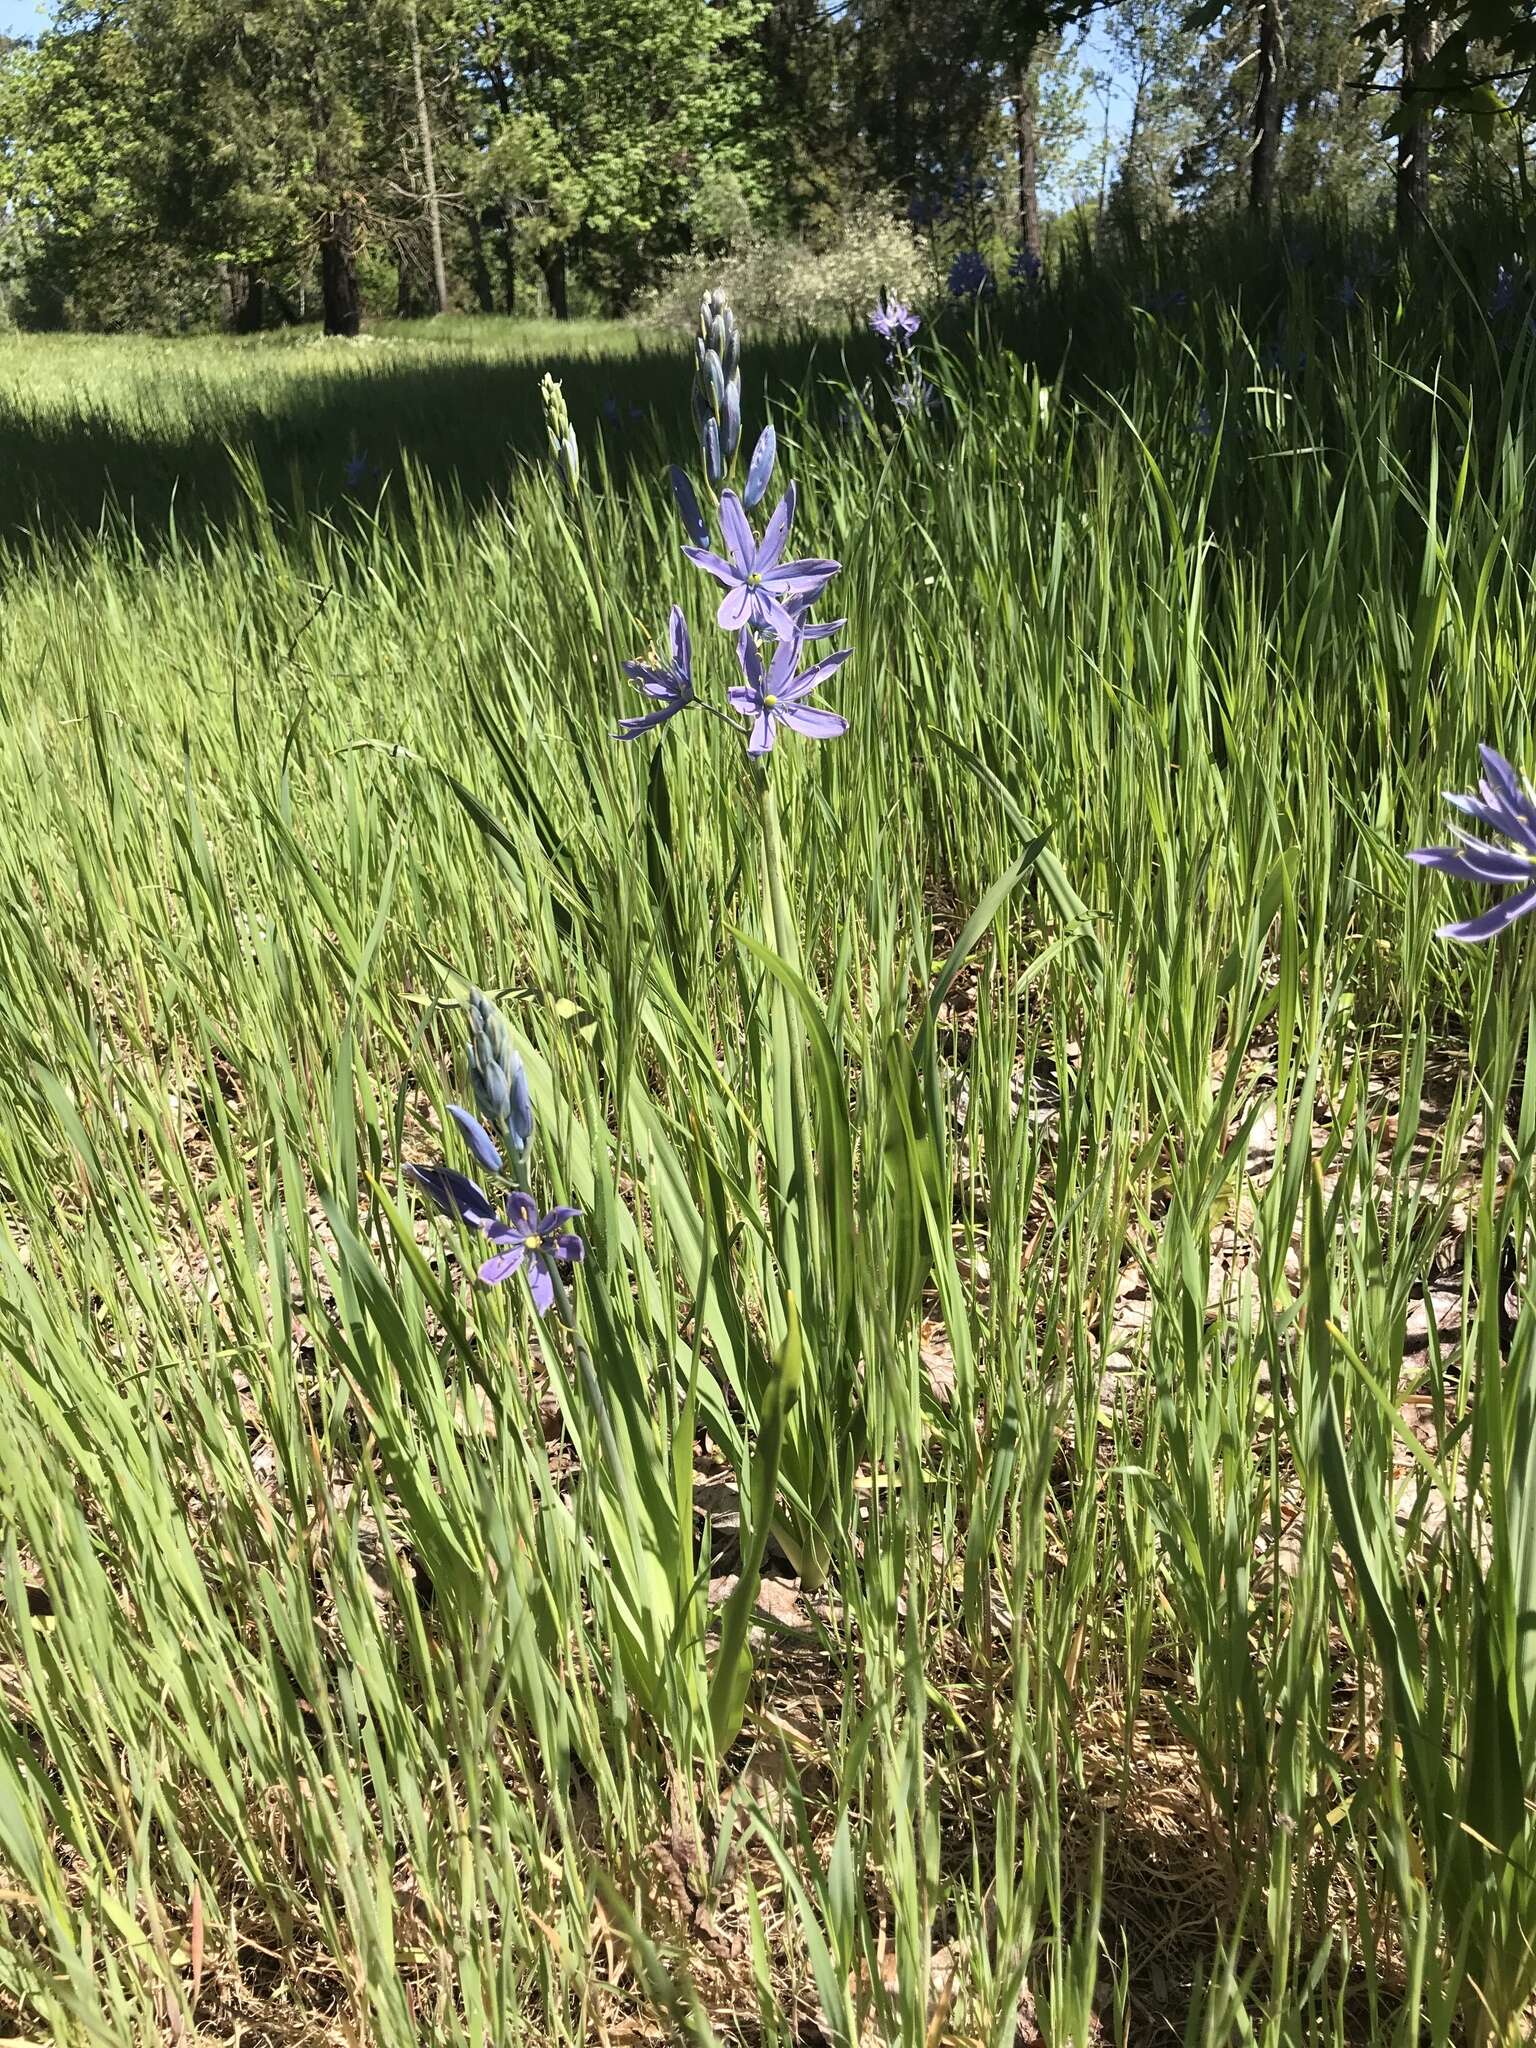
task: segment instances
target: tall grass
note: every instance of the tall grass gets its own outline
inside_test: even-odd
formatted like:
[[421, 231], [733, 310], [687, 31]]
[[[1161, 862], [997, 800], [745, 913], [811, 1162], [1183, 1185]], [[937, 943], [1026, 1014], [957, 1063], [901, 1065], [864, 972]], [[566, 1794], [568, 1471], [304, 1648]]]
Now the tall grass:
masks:
[[[1444, 886], [1403, 864], [1487, 738], [1532, 765], [1533, 367], [1453, 284], [1431, 315], [1388, 283], [1347, 319], [1292, 278], [1282, 363], [1267, 313], [1113, 311], [1118, 343], [1086, 334], [1088, 282], [1027, 317], [1058, 386], [957, 318], [925, 350], [943, 410], [905, 425], [846, 401], [872, 352], [760, 352], [807, 537], [839, 557], [854, 660], [831, 693], [853, 728], [837, 747], [780, 750], [785, 910], [763, 910], [755, 791], [727, 736], [707, 726], [620, 751], [602, 625], [638, 654], [677, 595], [703, 621], [662, 475], [688, 374], [651, 353], [623, 373], [649, 421], [600, 431], [597, 384], [566, 376], [590, 472], [596, 567], [549, 477], [520, 465], [535, 365], [467, 421], [454, 375], [402, 342], [415, 410], [385, 414], [393, 377], [349, 356], [313, 407], [274, 350], [236, 351], [234, 453], [209, 449], [206, 386], [147, 402], [135, 347], [93, 348], [78, 405], [13, 399], [8, 433], [73, 452], [51, 501], [40, 458], [4, 572], [0, 814], [0, 1532], [0, 2031], [53, 2040], [698, 2041], [1444, 2041], [1512, 2033], [1533, 1977], [1528, 1668], [1532, 969], [1525, 937], [1474, 955], [1435, 942]], [[417, 1213], [399, 1168], [436, 1150], [471, 981], [495, 990], [527, 1057], [538, 1119], [537, 1192], [585, 1211], [574, 1311], [600, 1384], [510, 1290], [476, 1291], [470, 1241]], [[773, 1522], [741, 1712], [710, 1713], [723, 1602]], [[129, 502], [120, 467], [170, 443], [202, 503]], [[69, 538], [104, 447], [116, 501]], [[364, 446], [384, 473], [348, 495], [333, 470]]]

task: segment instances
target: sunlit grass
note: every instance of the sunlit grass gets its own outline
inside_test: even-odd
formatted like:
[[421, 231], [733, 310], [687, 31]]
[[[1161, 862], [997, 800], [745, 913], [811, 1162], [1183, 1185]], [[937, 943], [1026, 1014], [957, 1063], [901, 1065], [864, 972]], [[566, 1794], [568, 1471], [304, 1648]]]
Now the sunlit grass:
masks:
[[[1121, 356], [1049, 393], [1012, 354], [924, 341], [944, 412], [897, 433], [885, 402], [837, 427], [841, 346], [746, 355], [751, 413], [767, 376], [807, 547], [839, 556], [854, 659], [826, 695], [853, 723], [844, 742], [778, 751], [790, 930], [763, 908], [759, 793], [730, 737], [703, 720], [621, 751], [608, 736], [632, 703], [600, 628], [638, 654], [683, 601], [712, 687], [729, 665], [666, 492], [689, 366], [652, 337], [453, 326], [339, 355], [306, 343], [7, 343], [0, 378], [21, 461], [20, 530], [4, 573], [0, 754], [0, 1689], [0, 2031], [40, 2038], [579, 2042], [672, 2030], [770, 2042], [1116, 2040], [1461, 2040], [1485, 1997], [1506, 2025], [1528, 1984], [1530, 1825], [1485, 1793], [1531, 1782], [1522, 1657], [1532, 1356], [1524, 1298], [1536, 1116], [1523, 1061], [1531, 988], [1525, 937], [1474, 955], [1436, 943], [1446, 887], [1405, 864], [1490, 738], [1527, 766], [1533, 684], [1531, 366], [1454, 300], [1438, 364], [1386, 293], [1352, 325], [1318, 310], [1302, 367], [1264, 368], [1268, 331], [1199, 307], [1182, 329], [1126, 313]], [[580, 1203], [591, 1250], [575, 1291], [619, 1453], [604, 1452], [579, 1371], [514, 1290], [476, 1292], [470, 1242], [414, 1211], [400, 1164], [439, 1152], [442, 1100], [460, 1092], [467, 984], [497, 990], [534, 1078], [536, 1193]], [[716, 1632], [794, 1285], [811, 1335], [781, 1464], [776, 1530], [820, 1591], [772, 1549], [744, 1735], [719, 1755], [707, 1703]], [[522, 465], [545, 348], [561, 362], [592, 488], [595, 566], [549, 478]], [[597, 413], [609, 387], [649, 416], [615, 431]], [[133, 454], [182, 494], [130, 491]], [[340, 465], [366, 448], [379, 474], [348, 492]]]

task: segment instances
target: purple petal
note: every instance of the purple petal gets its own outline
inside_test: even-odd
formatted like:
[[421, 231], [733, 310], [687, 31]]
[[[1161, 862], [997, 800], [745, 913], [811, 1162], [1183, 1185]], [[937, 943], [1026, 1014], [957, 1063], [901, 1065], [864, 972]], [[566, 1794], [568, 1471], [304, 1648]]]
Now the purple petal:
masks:
[[769, 423], [762, 431], [753, 450], [744, 485], [743, 496], [746, 507], [753, 508], [760, 502], [771, 480], [776, 458], [776, 435], [774, 427]]
[[468, 1146], [481, 1168], [491, 1174], [499, 1174], [502, 1170], [502, 1155], [491, 1136], [471, 1112], [457, 1104], [448, 1104], [448, 1112], [455, 1119]]
[[744, 582], [739, 582], [728, 591], [717, 612], [717, 622], [722, 629], [734, 632], [744, 626], [757, 608], [755, 600], [761, 595], [750, 590]]
[[541, 1316], [549, 1310], [554, 1298], [554, 1286], [552, 1277], [542, 1258], [536, 1258], [527, 1266], [530, 1292], [535, 1310]]
[[807, 625], [802, 621], [799, 625], [799, 636], [802, 642], [809, 643], [820, 641], [834, 636], [847, 625], [847, 618], [840, 618], [820, 625]]
[[681, 469], [674, 465], [670, 469], [671, 486], [683, 524], [693, 541], [701, 548], [707, 548], [710, 538], [709, 529], [700, 509], [697, 497], [690, 481]]
[[775, 732], [775, 714], [767, 710], [760, 710], [754, 722], [747, 748], [748, 756], [760, 757], [770, 752], [774, 744]]
[[1477, 944], [1494, 937], [1519, 918], [1536, 908], [1536, 885], [1506, 898], [1489, 910], [1467, 921], [1442, 925], [1438, 931], [1438, 936]]
[[1520, 827], [1510, 834], [1527, 845], [1536, 845], [1536, 805], [1528, 788], [1510, 762], [1493, 748], [1482, 744], [1479, 750], [1489, 782], [1497, 793], [1506, 812]]
[[749, 632], [744, 631], [739, 634], [737, 641], [738, 660], [748, 682], [759, 693], [764, 686], [764, 675], [760, 653], [754, 640]]
[[830, 739], [842, 736], [849, 729], [847, 720], [835, 713], [797, 703], [790, 703], [780, 706], [778, 714], [785, 725], [802, 736], [815, 739]]
[[762, 583], [780, 594], [809, 598], [821, 590], [829, 579], [840, 572], [841, 564], [825, 559], [803, 558], [761, 571]]
[[1464, 848], [1436, 847], [1413, 850], [1407, 857], [1420, 865], [1467, 882], [1499, 885], [1530, 884], [1536, 880], [1530, 859], [1496, 848], [1484, 847], [1475, 842], [1469, 842]]
[[406, 1177], [442, 1211], [483, 1232], [488, 1230], [497, 1220], [494, 1205], [488, 1196], [469, 1178], [445, 1166], [426, 1167], [409, 1164], [404, 1169]]
[[796, 485], [791, 482], [768, 521], [761, 544], [757, 547], [754, 567], [762, 574], [779, 562], [788, 539], [797, 499]]
[[1479, 796], [1454, 792], [1444, 792], [1444, 799], [1453, 809], [1499, 835], [1511, 838], [1536, 850], [1536, 833], [1519, 814], [1510, 811], [1499, 794], [1485, 783], [1481, 787], [1488, 794]]
[[765, 688], [776, 695], [785, 693], [791, 687], [799, 654], [799, 635], [776, 642], [765, 681]]
[[741, 581], [741, 572], [720, 556], [703, 547], [685, 547], [683, 551], [686, 557], [725, 585], [734, 586]]
[[632, 740], [651, 730], [663, 725], [688, 707], [686, 700], [674, 699], [655, 712], [620, 720], [613, 736], [622, 741]]
[[478, 1278], [484, 1284], [490, 1286], [498, 1285], [510, 1277], [522, 1263], [525, 1255], [524, 1247], [520, 1241], [496, 1254], [482, 1264], [478, 1271]]
[[1528, 801], [1518, 773], [1507, 759], [1495, 749], [1485, 744], [1480, 744], [1479, 751], [1488, 778], [1498, 788], [1512, 808], [1518, 808]]
[[666, 671], [660, 671], [639, 662], [629, 662], [624, 665], [626, 675], [638, 685], [645, 694], [654, 698], [673, 698], [679, 695], [677, 679]]
[[567, 1232], [560, 1235], [555, 1241], [554, 1248], [556, 1256], [567, 1263], [574, 1264], [580, 1263], [584, 1260], [586, 1247], [582, 1238], [574, 1232]]
[[522, 1190], [513, 1190], [506, 1195], [505, 1206], [507, 1215], [514, 1226], [525, 1232], [535, 1231], [538, 1226], [538, 1213], [537, 1204], [527, 1192]]
[[760, 586], [756, 591], [746, 593], [751, 601], [749, 608], [757, 625], [780, 641], [794, 638], [796, 630], [793, 616], [774, 594]]
[[679, 675], [691, 677], [691, 642], [686, 620], [679, 606], [674, 604], [671, 609], [669, 624], [669, 635], [673, 667]]
[[843, 649], [817, 662], [809, 669], [787, 681], [778, 692], [787, 702], [802, 698], [821, 685], [847, 661], [853, 650]]
[[548, 1236], [561, 1229], [563, 1225], [578, 1218], [582, 1213], [579, 1209], [567, 1206], [559, 1206], [546, 1213], [538, 1222], [537, 1229], [540, 1235]]
[[727, 700], [731, 708], [741, 715], [748, 717], [756, 716], [761, 706], [761, 691], [744, 687], [733, 687], [727, 691]]
[[743, 575], [750, 573], [754, 562], [755, 548], [750, 525], [740, 499], [734, 491], [726, 490], [720, 498], [720, 517], [722, 532], [728, 550]]

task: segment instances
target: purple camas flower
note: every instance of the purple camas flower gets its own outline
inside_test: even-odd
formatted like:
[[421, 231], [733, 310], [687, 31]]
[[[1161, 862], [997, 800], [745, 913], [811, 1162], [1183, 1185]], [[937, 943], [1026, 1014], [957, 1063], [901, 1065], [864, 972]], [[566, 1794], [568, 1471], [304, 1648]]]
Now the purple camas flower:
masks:
[[359, 490], [375, 474], [366, 449], [350, 455], [343, 468], [343, 480], [346, 488], [350, 490]]
[[717, 615], [719, 626], [733, 632], [747, 626], [786, 641], [796, 634], [791, 604], [811, 601], [841, 566], [833, 561], [809, 558], [782, 562], [796, 502], [796, 487], [791, 484], [770, 518], [761, 541], [755, 541], [742, 501], [732, 490], [723, 492], [720, 502], [721, 527], [729, 555], [727, 559], [703, 547], [686, 547], [685, 555], [726, 587]]
[[689, 707], [694, 700], [691, 641], [681, 609], [674, 604], [669, 621], [670, 660], [664, 667], [633, 660], [625, 664], [625, 672], [647, 697], [657, 701], [659, 708], [621, 721], [615, 737], [626, 741], [658, 727]]
[[978, 298], [991, 296], [995, 291], [995, 280], [990, 267], [979, 251], [966, 249], [955, 256], [948, 276], [947, 287], [952, 296], [964, 298]]
[[1362, 304], [1361, 294], [1353, 278], [1346, 273], [1340, 280], [1335, 293], [1336, 302], [1349, 311]]
[[894, 356], [900, 354], [908, 347], [920, 328], [921, 320], [906, 304], [898, 299], [887, 297], [882, 304], [877, 304], [868, 317], [868, 325], [888, 345]]
[[804, 699], [848, 660], [851, 650], [841, 650], [815, 663], [808, 671], [796, 673], [802, 647], [798, 637], [785, 638], [776, 646], [765, 670], [761, 654], [750, 633], [743, 631], [738, 638], [738, 655], [746, 682], [727, 693], [732, 708], [752, 721], [747, 750], [752, 757], [765, 755], [772, 749], [780, 724], [808, 739], [828, 739], [843, 736], [848, 722], [837, 714], [805, 704]]
[[895, 406], [903, 415], [935, 414], [940, 402], [938, 390], [929, 379], [915, 371], [893, 387], [892, 395]]
[[1488, 310], [1490, 317], [1498, 317], [1509, 310], [1514, 304], [1518, 295], [1520, 284], [1519, 272], [1514, 268], [1500, 263], [1490, 298]]
[[585, 1257], [585, 1246], [581, 1236], [565, 1227], [581, 1214], [577, 1209], [561, 1205], [541, 1216], [535, 1201], [526, 1192], [514, 1191], [506, 1197], [507, 1222], [494, 1221], [485, 1233], [499, 1249], [479, 1268], [478, 1278], [486, 1285], [497, 1285], [511, 1277], [520, 1267], [527, 1267], [530, 1292], [536, 1312], [543, 1315], [555, 1299], [551, 1262], [580, 1263]]
[[1408, 859], [1463, 881], [1516, 890], [1476, 917], [1439, 926], [1438, 936], [1476, 943], [1490, 939], [1536, 907], [1536, 795], [1503, 755], [1485, 745], [1479, 749], [1485, 771], [1475, 793], [1446, 793], [1446, 802], [1493, 833], [1513, 843], [1514, 852], [1453, 828], [1458, 845], [1415, 849]]
[[1030, 287], [1040, 284], [1043, 274], [1043, 266], [1040, 256], [1033, 250], [1021, 246], [1012, 256], [1009, 266], [1009, 274], [1015, 281]]
[[406, 1177], [440, 1209], [488, 1238], [497, 1249], [477, 1270], [483, 1284], [498, 1285], [531, 1259], [528, 1281], [535, 1308], [542, 1315], [552, 1303], [554, 1290], [548, 1260], [578, 1263], [586, 1256], [582, 1238], [565, 1227], [581, 1213], [572, 1207], [557, 1207], [541, 1217], [532, 1197], [519, 1189], [507, 1194], [503, 1217], [493, 1199], [472, 1180], [448, 1167], [406, 1166]]

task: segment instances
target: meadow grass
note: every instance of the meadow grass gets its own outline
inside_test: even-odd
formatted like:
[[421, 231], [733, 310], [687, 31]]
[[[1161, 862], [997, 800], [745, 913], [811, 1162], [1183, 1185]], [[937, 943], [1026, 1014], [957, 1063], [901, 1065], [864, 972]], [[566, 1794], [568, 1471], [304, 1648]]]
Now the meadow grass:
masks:
[[[1514, 2035], [1533, 1980], [1530, 1650], [1536, 1378], [1530, 1312], [1532, 959], [1522, 930], [1475, 954], [1435, 940], [1447, 887], [1404, 863], [1489, 739], [1529, 766], [1536, 507], [1531, 365], [1454, 285], [1430, 307], [1387, 280], [1347, 319], [1306, 276], [1263, 301], [1099, 317], [1085, 276], [1041, 312], [952, 320], [923, 345], [942, 411], [898, 426], [866, 343], [748, 345], [749, 411], [769, 389], [806, 548], [839, 556], [854, 660], [829, 689], [848, 738], [775, 755], [784, 872], [764, 887], [761, 791], [729, 734], [698, 720], [621, 750], [609, 735], [635, 701], [603, 652], [641, 653], [680, 598], [714, 684], [728, 665], [663, 480], [685, 448], [686, 354], [649, 337], [459, 327], [352, 351], [301, 344], [6, 342], [0, 919], [0, 2033], [57, 2041], [986, 2043], [1454, 2041]], [[534, 1084], [536, 1192], [582, 1206], [589, 1252], [572, 1285], [585, 1356], [512, 1289], [476, 1290], [470, 1238], [420, 1211], [401, 1163], [447, 1154], [470, 983], [497, 993]], [[584, 451], [589, 529], [539, 466], [533, 378], [557, 356]], [[711, 1713], [723, 1601], [772, 1522], [740, 1715]], [[1028, 329], [1057, 385], [998, 343]], [[608, 388], [646, 418], [599, 424]]]

